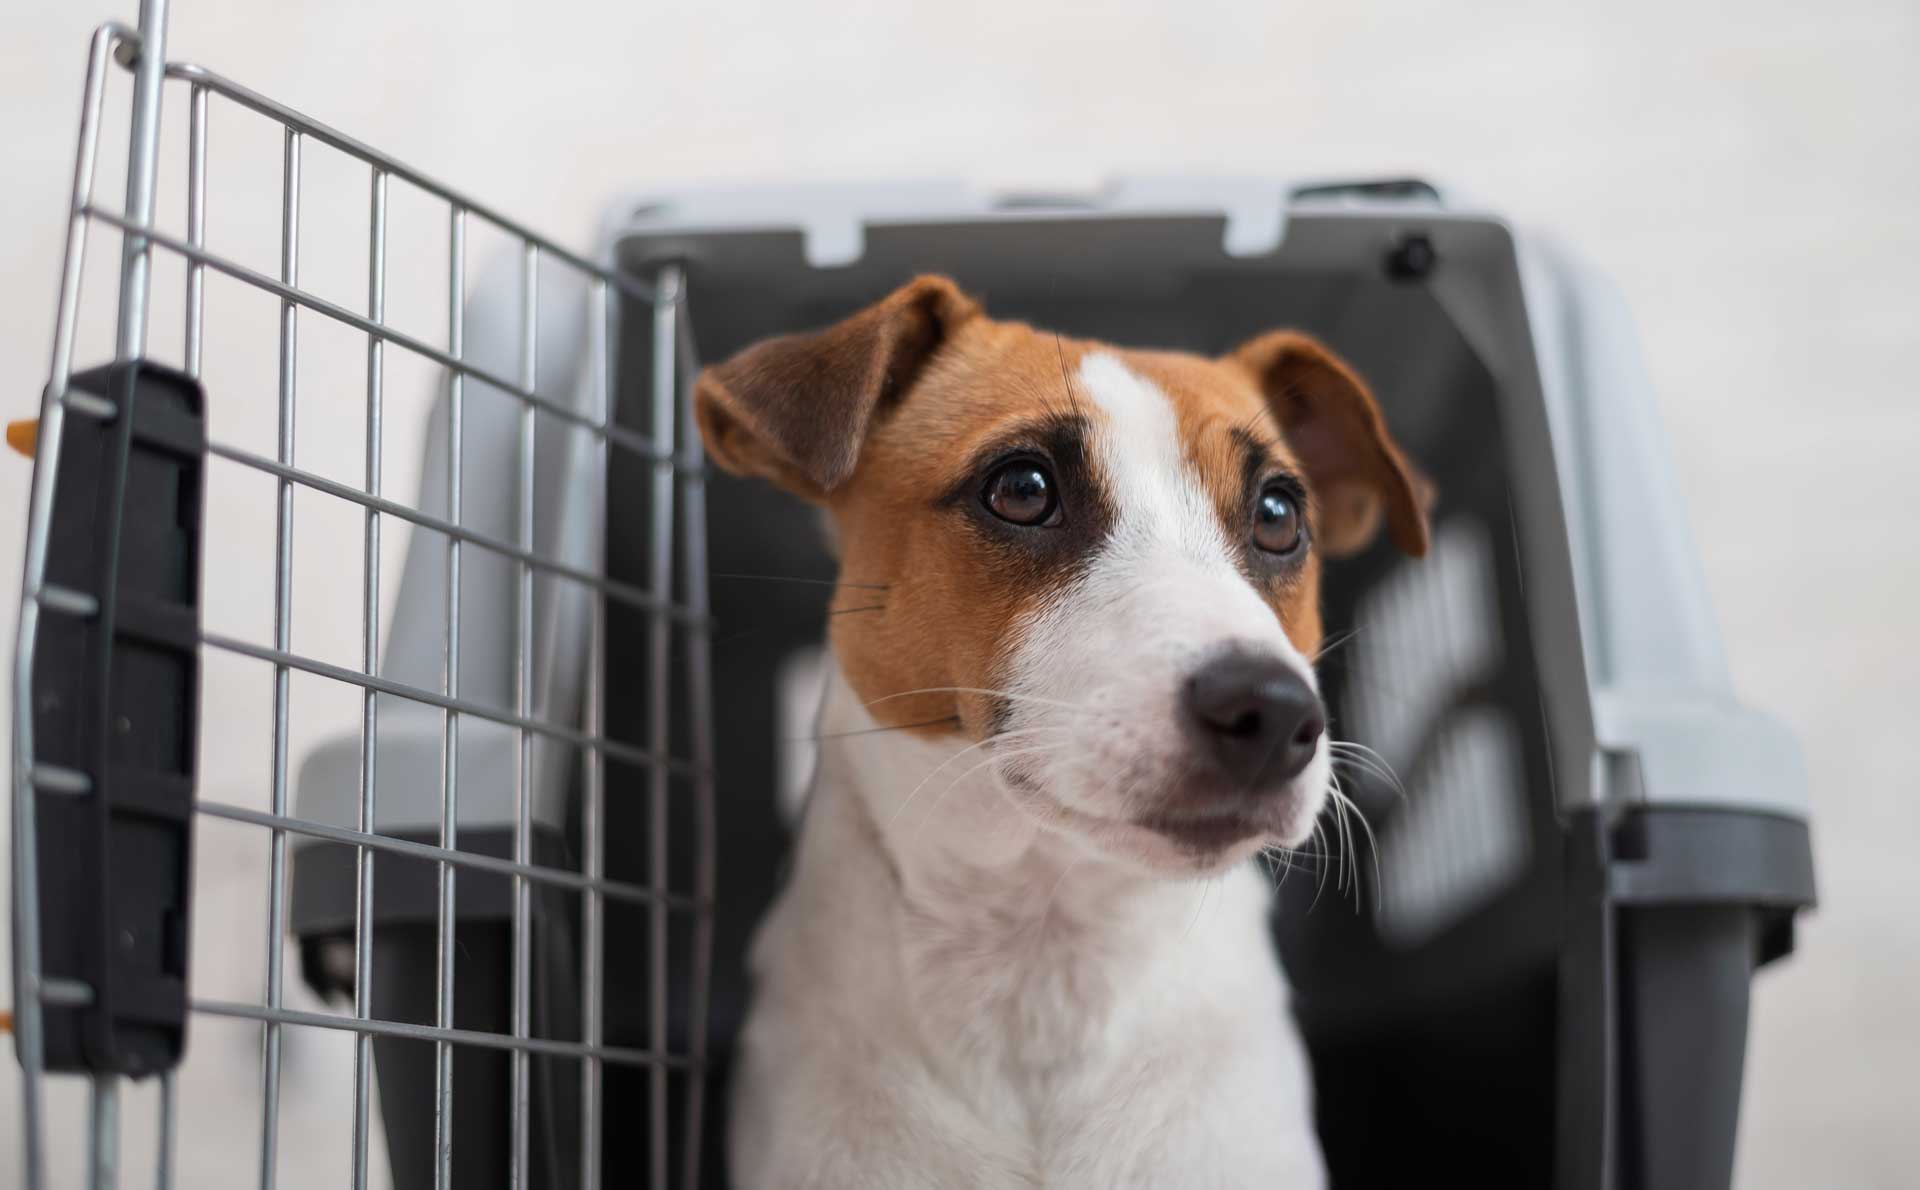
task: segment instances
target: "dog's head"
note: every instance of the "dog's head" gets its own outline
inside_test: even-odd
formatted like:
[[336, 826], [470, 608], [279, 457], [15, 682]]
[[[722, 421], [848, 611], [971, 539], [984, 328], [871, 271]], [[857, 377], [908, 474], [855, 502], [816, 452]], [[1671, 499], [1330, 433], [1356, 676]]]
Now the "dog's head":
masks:
[[763, 477], [828, 510], [841, 554], [842, 580], [831, 637], [847, 681], [882, 725], [982, 740], [1005, 789], [1049, 824], [1116, 858], [1168, 872], [1212, 871], [1270, 842], [1294, 847], [1307, 837], [1329, 790], [1330, 750], [1312, 662], [1323, 641], [1318, 591], [1321, 561], [1360, 549], [1384, 526], [1398, 547], [1417, 556], [1428, 544], [1420, 481], [1393, 441], [1367, 388], [1346, 365], [1310, 337], [1282, 330], [1260, 336], [1220, 359], [1112, 348], [991, 319], [946, 278], [922, 277], [828, 330], [767, 340], [702, 373], [695, 410], [711, 457], [731, 471]]

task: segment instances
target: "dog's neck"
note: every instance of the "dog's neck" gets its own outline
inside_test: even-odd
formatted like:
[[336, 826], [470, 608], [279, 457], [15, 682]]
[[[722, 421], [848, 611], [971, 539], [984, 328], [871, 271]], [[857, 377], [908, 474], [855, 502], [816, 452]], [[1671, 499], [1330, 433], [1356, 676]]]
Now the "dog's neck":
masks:
[[[889, 909], [870, 921], [917, 1019], [949, 1046], [984, 1057], [995, 1053], [1030, 1070], [1069, 1064], [1091, 1038], [1123, 1025], [1132, 1004], [1198, 975], [1218, 952], [1265, 948], [1259, 934], [1266, 890], [1245, 869], [1214, 880], [1174, 880], [1120, 864], [1048, 828], [1032, 805], [1022, 804], [994, 775], [985, 750], [957, 736], [930, 737], [878, 724], [836, 669], [830, 678], [821, 718], [821, 748], [810, 813], [832, 814], [840, 823], [838, 847], [862, 839], [879, 861], [870, 870], [892, 887], [878, 891]], [[821, 853], [810, 858], [827, 865], [848, 857]]]

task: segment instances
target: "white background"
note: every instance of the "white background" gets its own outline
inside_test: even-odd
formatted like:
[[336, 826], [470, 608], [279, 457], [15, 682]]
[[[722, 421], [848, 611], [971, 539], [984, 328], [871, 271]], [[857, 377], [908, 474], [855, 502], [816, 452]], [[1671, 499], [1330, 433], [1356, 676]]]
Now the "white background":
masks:
[[[1425, 174], [1464, 186], [1527, 223], [1557, 230], [1622, 283], [1639, 322], [1688, 502], [1740, 692], [1795, 726], [1810, 759], [1822, 904], [1789, 962], [1758, 979], [1737, 1180], [1742, 1187], [1898, 1187], [1920, 1180], [1919, 874], [1913, 716], [1920, 708], [1920, 544], [1909, 509], [1920, 433], [1920, 69], [1920, 7], [1907, 0], [1715, 3], [1478, 3], [1469, 14], [1422, 3], [1179, 3], [771, 4], [223, 2], [179, 0], [170, 56], [202, 62], [378, 145], [570, 242], [585, 243], [607, 199], [650, 182], [957, 177], [987, 185], [1086, 186], [1108, 173]], [[30, 417], [45, 376], [85, 39], [97, 19], [134, 19], [131, 1], [15, 0], [0, 28], [0, 417]], [[251, 1185], [260, 1107], [251, 1028], [202, 1026], [186, 1083], [182, 1186]], [[265, 846], [256, 831], [203, 830], [200, 990], [258, 1001]], [[280, 1185], [343, 1185], [348, 1051], [339, 1037], [289, 1034]], [[215, 109], [213, 244], [268, 272], [275, 267], [279, 140]], [[296, 597], [296, 645], [351, 664], [358, 630], [358, 517], [302, 518], [299, 549], [318, 558]], [[313, 156], [304, 279], [352, 304], [363, 300], [364, 181]], [[216, 292], [219, 392], [257, 391], [248, 408], [221, 407], [229, 435], [271, 451], [273, 309]], [[339, 391], [301, 422], [302, 464], [358, 479], [361, 349], [312, 331], [302, 392]], [[266, 738], [261, 675], [210, 671], [224, 743], [206, 757], [210, 794], [257, 805]], [[238, 563], [209, 578], [209, 616], [263, 639], [270, 574]], [[395, 375], [387, 490], [412, 495], [421, 405], [406, 403], [410, 375]], [[393, 303], [436, 328], [438, 223], [418, 241], [423, 264], [395, 275]], [[0, 457], [0, 570], [18, 565], [29, 466]], [[221, 491], [218, 509], [239, 536], [270, 530], [264, 489]], [[16, 1169], [12, 1078], [0, 1078], [0, 1169]], [[177, 352], [177, 299], [157, 297], [155, 341]], [[353, 705], [312, 695], [310, 720], [350, 725]], [[129, 1148], [151, 1136], [150, 1097], [129, 1101]], [[178, 157], [165, 174], [162, 217], [178, 220]], [[0, 582], [0, 618], [11, 625], [16, 586]], [[61, 1127], [78, 1128], [77, 1098], [61, 1096]], [[168, 93], [176, 140], [182, 92]]]

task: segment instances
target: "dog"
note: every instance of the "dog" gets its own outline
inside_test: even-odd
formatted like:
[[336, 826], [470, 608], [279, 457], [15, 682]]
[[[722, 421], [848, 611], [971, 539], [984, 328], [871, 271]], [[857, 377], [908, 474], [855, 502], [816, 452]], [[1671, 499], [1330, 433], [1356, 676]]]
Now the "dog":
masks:
[[1427, 549], [1424, 482], [1388, 432], [1372, 395], [1351, 368], [1306, 334], [1275, 330], [1220, 358], [1115, 348], [995, 319], [947, 278], [923, 275], [829, 329], [765, 340], [700, 374], [694, 412], [710, 458], [732, 473], [763, 478], [824, 510], [840, 561], [817, 762], [789, 881], [752, 943], [754, 994], [735, 1069], [728, 1148], [734, 1184], [745, 1189], [1321, 1187], [1326, 1179], [1313, 1125], [1309, 1070], [1268, 929], [1270, 885], [1249, 860], [1260, 849], [1300, 847], [1329, 797], [1332, 746], [1311, 660], [1323, 642], [1317, 590], [1322, 561], [1361, 549], [1382, 529], [1409, 555]]

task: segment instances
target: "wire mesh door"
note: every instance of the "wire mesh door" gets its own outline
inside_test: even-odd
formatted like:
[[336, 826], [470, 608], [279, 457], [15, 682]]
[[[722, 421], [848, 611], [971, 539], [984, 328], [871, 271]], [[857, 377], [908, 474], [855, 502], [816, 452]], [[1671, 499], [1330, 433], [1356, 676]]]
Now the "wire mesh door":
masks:
[[[165, 59], [166, 0], [143, 0], [138, 28], [104, 24], [90, 43], [52, 365], [39, 416], [14, 682], [12, 805], [15, 1008], [25, 1185], [177, 1184], [179, 1117], [194, 1105], [176, 1069], [187, 1034], [223, 1022], [251, 1031], [257, 1102], [223, 1128], [251, 1140], [252, 1162], [179, 1178], [180, 1184], [288, 1185], [282, 1138], [308, 1132], [283, 1099], [289, 1043], [310, 1035], [350, 1041], [350, 1125], [314, 1185], [382, 1185], [378, 1150], [398, 1128], [431, 1133], [431, 1184], [450, 1187], [477, 1098], [455, 1055], [504, 1054], [509, 1069], [497, 1185], [600, 1184], [608, 1067], [644, 1073], [646, 1118], [621, 1122], [620, 1144], [643, 1132], [649, 1185], [698, 1185], [714, 838], [702, 458], [687, 406], [691, 354], [677, 269], [638, 279], [574, 254], [393, 159], [215, 73]], [[259, 268], [217, 247], [221, 189], [210, 177], [210, 109], [262, 121], [280, 137], [277, 267]], [[303, 1006], [287, 973], [290, 848], [326, 844], [347, 857], [350, 927], [333, 953], [351, 1007]], [[432, 1000], [423, 1020], [380, 1010], [376, 910], [409, 868], [428, 874]], [[302, 202], [319, 157], [358, 174], [365, 290], [357, 303], [302, 282], [302, 246], [328, 206]], [[264, 886], [225, 892], [264, 903], [265, 944], [208, 927], [207, 865], [193, 858], [215, 828], [251, 830], [264, 845]], [[293, 775], [312, 686], [351, 706], [349, 797], [338, 815], [311, 811]], [[506, 892], [504, 947], [504, 1020], [475, 1027], [458, 997], [478, 976], [460, 929], [487, 880]], [[644, 583], [606, 577], [604, 486], [609, 467], [649, 469]], [[409, 368], [430, 379], [435, 403], [421, 500], [394, 499], [392, 376]], [[616, 992], [647, 999], [643, 1036], [606, 1036], [608, 906], [641, 911], [646, 986]], [[222, 326], [215, 286], [268, 304], [273, 379], [253, 389], [211, 382], [210, 360], [249, 331]], [[619, 680], [644, 682], [645, 719], [631, 736], [604, 723], [608, 605], [646, 623], [645, 663]], [[224, 625], [202, 603], [247, 585], [223, 571], [222, 531], [240, 514], [256, 515], [267, 557], [255, 631]], [[560, 1179], [534, 1159], [535, 1071], [569, 1070], [578, 1171]], [[491, 285], [516, 311], [511, 342], [472, 343], [470, 238], [499, 240], [515, 267]], [[356, 572], [358, 615], [325, 609], [353, 640], [343, 656], [297, 630], [315, 569]], [[130, 83], [125, 206], [116, 212], [98, 193], [110, 82]], [[164, 99], [186, 103], [183, 227], [158, 217]], [[644, 805], [643, 880], [608, 877], [608, 797]], [[414, 330], [390, 309], [390, 280], [415, 281], [423, 258], [444, 282], [440, 327]], [[318, 417], [357, 425], [358, 468], [321, 467], [295, 440]], [[431, 1052], [431, 1101], [396, 1110], [384, 1044]], [[256, 745], [264, 764], [248, 795], [214, 796], [201, 769]], [[561, 336], [572, 380], [549, 384], [555, 284], [585, 309], [577, 344]], [[112, 302], [110, 366], [77, 370], [89, 294]], [[420, 584], [389, 599], [396, 543], [436, 578], [434, 632], [420, 629]], [[431, 780], [393, 764], [389, 734], [430, 719]], [[257, 972], [257, 996], [206, 988], [198, 973], [211, 953]], [[178, 270], [178, 356], [151, 331], [164, 269]], [[542, 1014], [557, 932], [576, 1002], [566, 1013]], [[256, 447], [222, 435], [254, 403], [271, 403], [269, 440]], [[89, 286], [85, 249], [102, 228], [120, 243], [113, 269]], [[474, 803], [493, 798], [505, 823], [493, 847], [468, 828]], [[426, 798], [437, 812], [423, 831], [395, 828], [391, 806]], [[328, 552], [322, 520], [348, 515], [358, 559]], [[428, 236], [394, 233], [401, 192], [413, 210], [436, 209]], [[492, 425], [503, 454], [473, 475], [472, 428]], [[357, 392], [309, 379], [316, 353], [344, 363]], [[621, 342], [639, 339], [651, 366], [623, 384]], [[154, 1094], [151, 1120], [133, 1129], [128, 1087]], [[645, 395], [642, 425], [619, 415], [622, 388]], [[503, 615], [475, 596], [475, 574], [492, 575]], [[401, 647], [433, 659], [425, 678], [394, 660]], [[100, 563], [72, 581], [61, 560], [69, 550]], [[137, 754], [125, 740], [169, 739], [184, 743]], [[230, 684], [234, 664], [255, 667], [257, 686]], [[170, 508], [142, 547], [155, 502]], [[669, 1025], [670, 991], [688, 1019]], [[549, 824], [563, 844], [535, 846]], [[172, 590], [161, 615], [151, 586]]]

